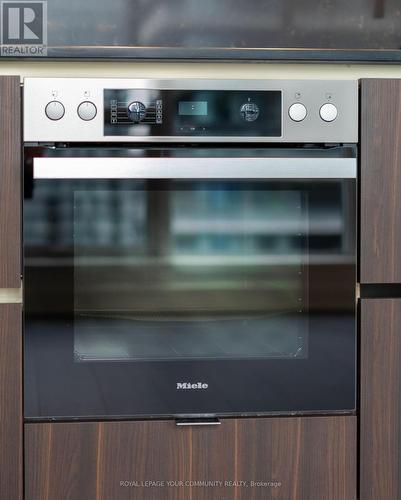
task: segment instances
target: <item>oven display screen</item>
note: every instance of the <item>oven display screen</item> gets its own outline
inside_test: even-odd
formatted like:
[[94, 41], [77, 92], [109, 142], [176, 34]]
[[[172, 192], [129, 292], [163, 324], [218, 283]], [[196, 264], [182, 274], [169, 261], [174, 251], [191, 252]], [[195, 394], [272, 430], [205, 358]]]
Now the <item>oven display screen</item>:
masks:
[[180, 116], [207, 116], [208, 112], [208, 105], [207, 101], [180, 101], [178, 108]]
[[[214, 137], [282, 137], [282, 93], [278, 90], [250, 90], [150, 89], [104, 89], [104, 136], [170, 137], [189, 136]], [[131, 113], [130, 108], [134, 104], [141, 109], [141, 114]]]

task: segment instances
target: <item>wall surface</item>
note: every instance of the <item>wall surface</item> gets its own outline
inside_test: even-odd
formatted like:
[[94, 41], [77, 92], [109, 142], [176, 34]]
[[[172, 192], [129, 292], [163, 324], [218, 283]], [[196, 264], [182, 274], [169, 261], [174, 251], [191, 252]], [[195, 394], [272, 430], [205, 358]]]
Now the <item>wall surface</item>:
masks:
[[61, 62], [43, 61], [4, 61], [0, 62], [0, 75], [12, 74], [24, 76], [63, 77], [94, 77], [171, 78], [229, 78], [236, 79], [257, 78], [326, 79], [392, 78], [401, 78], [401, 65], [367, 65], [321, 64], [302, 64], [244, 63], [216, 63], [142, 62], [92, 62], [88, 61], [74, 62], [65, 61]]

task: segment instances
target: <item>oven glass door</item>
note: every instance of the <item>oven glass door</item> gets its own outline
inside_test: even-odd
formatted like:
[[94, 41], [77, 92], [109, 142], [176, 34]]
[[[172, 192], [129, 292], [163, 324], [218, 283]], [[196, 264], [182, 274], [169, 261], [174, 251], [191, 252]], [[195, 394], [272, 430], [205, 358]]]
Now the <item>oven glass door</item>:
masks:
[[351, 411], [355, 408], [355, 207], [355, 160], [334, 157], [342, 178], [329, 173], [332, 164], [325, 158], [293, 159], [288, 167], [286, 158], [258, 158], [254, 159], [209, 157], [202, 159], [164, 153], [143, 159], [144, 152], [98, 159], [93, 151], [63, 153], [45, 148], [26, 150], [24, 222], [25, 269], [25, 414], [27, 418], [113, 417], [246, 414]]

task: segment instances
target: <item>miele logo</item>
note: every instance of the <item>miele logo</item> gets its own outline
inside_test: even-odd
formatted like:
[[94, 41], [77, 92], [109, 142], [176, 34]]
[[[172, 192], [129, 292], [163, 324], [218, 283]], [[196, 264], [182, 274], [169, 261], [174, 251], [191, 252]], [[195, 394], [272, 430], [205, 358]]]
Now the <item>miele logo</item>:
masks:
[[188, 390], [189, 389], [207, 389], [209, 384], [200, 382], [195, 383], [191, 383], [185, 382], [186, 383], [178, 382], [177, 383], [176, 389], [179, 390], [184, 389]]

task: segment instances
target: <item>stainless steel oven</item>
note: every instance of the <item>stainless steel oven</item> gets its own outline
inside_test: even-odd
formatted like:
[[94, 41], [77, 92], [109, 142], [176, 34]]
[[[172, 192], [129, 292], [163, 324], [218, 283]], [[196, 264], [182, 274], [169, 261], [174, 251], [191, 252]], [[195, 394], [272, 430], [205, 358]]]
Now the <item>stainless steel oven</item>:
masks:
[[355, 410], [356, 344], [355, 298], [356, 270], [357, 82], [295, 81], [169, 81], [65, 79], [26, 79], [24, 86], [24, 172], [25, 418], [32, 419], [179, 417], [275, 414], [351, 413]]

